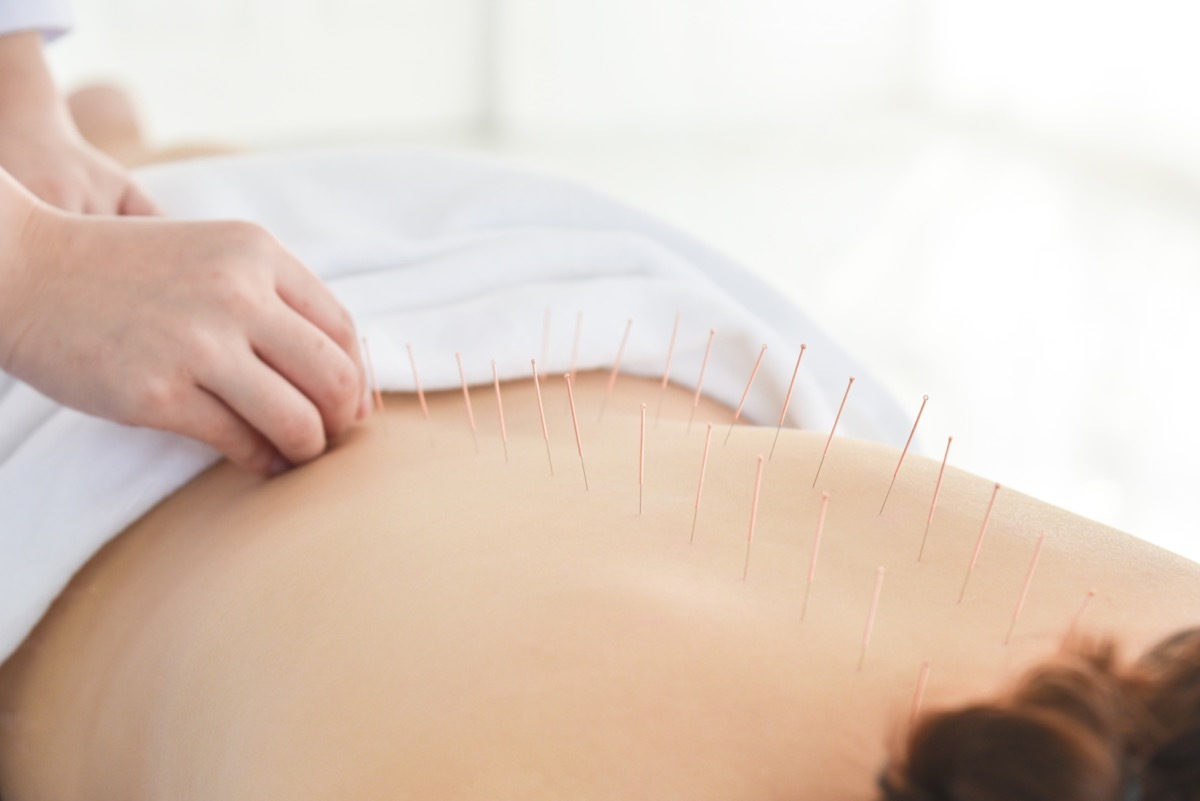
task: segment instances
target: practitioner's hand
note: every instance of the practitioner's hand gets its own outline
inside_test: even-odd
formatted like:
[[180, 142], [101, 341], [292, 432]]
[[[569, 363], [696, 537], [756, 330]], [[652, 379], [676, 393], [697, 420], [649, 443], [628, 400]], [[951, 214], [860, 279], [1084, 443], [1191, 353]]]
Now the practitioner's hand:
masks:
[[[31, 123], [11, 122], [11, 117], [0, 125], [0, 165], [43, 201], [66, 211], [90, 214], [121, 215], [156, 215], [160, 211], [121, 165], [83, 140], [70, 119], [63, 114], [53, 114], [49, 120]], [[0, 120], [7, 115], [0, 102]]]
[[76, 127], [65, 102], [54, 85], [42, 55], [40, 34], [32, 31], [0, 36], [0, 166], [41, 199], [64, 210], [83, 213], [145, 215], [158, 213], [157, 208], [120, 165], [85, 141]]
[[262, 228], [241, 222], [179, 222], [151, 219], [84, 217], [58, 212], [30, 199], [15, 260], [0, 265], [0, 367], [62, 403], [120, 422], [174, 431], [207, 442], [237, 464], [268, 475], [316, 457], [364, 411], [365, 384], [353, 321], [324, 285]]

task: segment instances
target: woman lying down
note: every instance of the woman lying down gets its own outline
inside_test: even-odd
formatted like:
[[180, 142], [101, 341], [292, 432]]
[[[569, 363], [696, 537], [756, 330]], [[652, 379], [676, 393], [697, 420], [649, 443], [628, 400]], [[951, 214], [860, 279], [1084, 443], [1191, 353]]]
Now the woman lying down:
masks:
[[[1055, 799], [1200, 799], [1200, 615], [1200, 566], [948, 466], [909, 454], [888, 491], [911, 420], [860, 375], [832, 442], [827, 438], [853, 365], [804, 319], [712, 253], [640, 216], [570, 187], [473, 165], [379, 154], [236, 158], [156, 168], [141, 179], [179, 216], [235, 215], [259, 218], [329, 279], [368, 338], [385, 406], [317, 461], [268, 481], [235, 468], [188, 442], [85, 418], [8, 386], [0, 419], [40, 420], [0, 465], [2, 497], [19, 499], [3, 534], [4, 635], [14, 646], [0, 670], [0, 799], [31, 799]], [[777, 425], [800, 342], [808, 345], [778, 441]], [[763, 343], [769, 352], [748, 393], [746, 385]]]

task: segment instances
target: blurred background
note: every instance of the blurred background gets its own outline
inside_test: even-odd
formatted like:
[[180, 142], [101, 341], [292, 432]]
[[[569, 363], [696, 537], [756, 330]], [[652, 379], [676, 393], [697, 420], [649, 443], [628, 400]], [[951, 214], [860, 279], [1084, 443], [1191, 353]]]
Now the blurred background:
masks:
[[916, 450], [938, 460], [951, 433], [953, 464], [1200, 560], [1193, 501], [1197, 477], [1200, 254], [1200, 5], [1183, 0], [1130, 2], [1067, 0], [604, 0], [204, 0], [75, 0], [76, 30], [50, 47], [51, 64], [65, 89], [98, 79], [123, 83], [141, 104], [149, 137], [160, 146], [210, 140], [257, 150], [376, 143], [469, 155], [577, 180], [651, 212], [739, 260], [801, 306], [916, 414], [923, 393], [930, 395]]

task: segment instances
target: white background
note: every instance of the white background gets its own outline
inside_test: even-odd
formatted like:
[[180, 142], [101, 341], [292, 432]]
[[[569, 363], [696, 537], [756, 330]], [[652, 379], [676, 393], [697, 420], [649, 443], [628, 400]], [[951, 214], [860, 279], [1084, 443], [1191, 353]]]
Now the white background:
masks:
[[156, 144], [208, 139], [257, 149], [374, 142], [469, 153], [580, 180], [670, 220], [746, 264], [802, 306], [915, 411], [929, 393], [918, 451], [936, 459], [953, 433], [953, 464], [1200, 559], [1195, 523], [1200, 268], [1200, 7], [1186, 2], [803, 0], [208, 0], [76, 0], [77, 30], [50, 48], [52, 63], [65, 88], [93, 79], [115, 79], [134, 91]]

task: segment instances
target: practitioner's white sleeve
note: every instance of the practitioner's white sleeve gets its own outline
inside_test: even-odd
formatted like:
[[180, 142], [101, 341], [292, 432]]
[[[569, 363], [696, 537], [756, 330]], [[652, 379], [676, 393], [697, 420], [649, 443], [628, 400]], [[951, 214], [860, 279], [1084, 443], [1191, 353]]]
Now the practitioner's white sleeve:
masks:
[[40, 31], [48, 38], [53, 38], [67, 31], [71, 26], [72, 18], [69, 0], [0, 0], [0, 35], [25, 31]]

